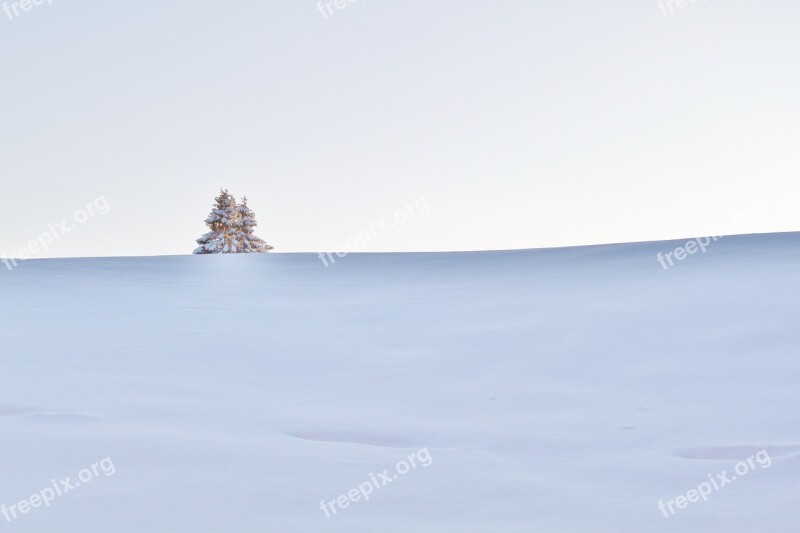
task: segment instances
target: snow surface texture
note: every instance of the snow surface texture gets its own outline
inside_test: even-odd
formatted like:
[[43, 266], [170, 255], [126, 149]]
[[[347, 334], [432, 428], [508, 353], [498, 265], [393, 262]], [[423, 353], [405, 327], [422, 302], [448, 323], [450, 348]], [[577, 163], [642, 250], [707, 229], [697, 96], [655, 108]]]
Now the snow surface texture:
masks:
[[[0, 515], [0, 531], [133, 532], [644, 532], [796, 532], [800, 526], [800, 359], [800, 234], [725, 237], [665, 272], [655, 259], [686, 241], [506, 252], [348, 255], [327, 268], [312, 254], [202, 256], [28, 261], [12, 272], [0, 271], [0, 504], [13, 504], [109, 456], [116, 474], [98, 478], [8, 523]], [[764, 448], [771, 454], [772, 466], [755, 470], [666, 519], [656, 506], [659, 500], [672, 500], [698, 485]], [[425, 447], [433, 460], [328, 518], [319, 507]]]

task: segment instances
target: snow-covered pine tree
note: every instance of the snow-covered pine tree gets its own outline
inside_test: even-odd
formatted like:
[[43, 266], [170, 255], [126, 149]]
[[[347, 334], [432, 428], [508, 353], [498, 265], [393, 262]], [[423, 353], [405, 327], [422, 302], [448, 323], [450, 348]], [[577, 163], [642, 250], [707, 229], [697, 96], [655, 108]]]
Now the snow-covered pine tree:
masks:
[[237, 231], [238, 207], [235, 198], [226, 190], [221, 190], [219, 196], [215, 198], [215, 204], [209, 216], [205, 221], [211, 231], [200, 237], [196, 242], [200, 245], [193, 253], [197, 254], [234, 253], [238, 252], [238, 242], [236, 236]]
[[237, 240], [239, 244], [238, 249], [239, 253], [266, 253], [273, 249], [273, 247], [254, 234], [254, 228], [257, 226], [256, 215], [247, 205], [247, 198], [243, 196], [242, 203], [237, 207], [238, 217], [236, 222], [237, 230]]

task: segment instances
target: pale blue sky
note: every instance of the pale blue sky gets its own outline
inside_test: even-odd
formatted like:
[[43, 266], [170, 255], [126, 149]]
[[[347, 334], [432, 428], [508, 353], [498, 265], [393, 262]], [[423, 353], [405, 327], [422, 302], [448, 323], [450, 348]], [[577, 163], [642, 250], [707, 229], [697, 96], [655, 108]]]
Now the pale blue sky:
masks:
[[[431, 210], [371, 240], [365, 251], [460, 250], [540, 247], [690, 237], [714, 233], [722, 225], [730, 233], [800, 230], [798, 146], [800, 142], [800, 7], [796, 1], [707, 0], [661, 12], [658, 0], [570, 1], [368, 0], [354, 2], [324, 18], [313, 0], [226, 2], [175, 0], [168, 2], [89, 2], [52, 0], [12, 18], [0, 11], [0, 184], [4, 199], [0, 256], [8, 256], [100, 196], [107, 200], [112, 211], [89, 220], [34, 257], [190, 254], [219, 187], [248, 197], [260, 220], [260, 234], [280, 252], [331, 250], [415, 200], [424, 197]], [[747, 216], [758, 202], [769, 207], [768, 216]]]

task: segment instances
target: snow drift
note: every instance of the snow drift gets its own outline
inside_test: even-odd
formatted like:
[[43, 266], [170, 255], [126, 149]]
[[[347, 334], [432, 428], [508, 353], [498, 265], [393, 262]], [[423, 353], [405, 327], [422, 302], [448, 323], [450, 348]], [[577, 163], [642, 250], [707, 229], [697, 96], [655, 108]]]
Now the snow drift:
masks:
[[[609, 531], [796, 531], [800, 516], [796, 499], [800, 465], [800, 361], [800, 234], [726, 237], [664, 271], [655, 257], [683, 245], [682, 241], [507, 252], [349, 255], [326, 268], [315, 254], [295, 254], [44, 260], [25, 262], [13, 271], [0, 270], [0, 504], [17, 506], [15, 520], [0, 519], [0, 531], [341, 532], [382, 531], [449, 532]], [[769, 468], [758, 465], [731, 483], [665, 517], [657, 504], [673, 500], [745, 460], [763, 449], [772, 458]], [[320, 502], [330, 502], [425, 448], [431, 457], [429, 466], [418, 465], [369, 495], [327, 516]], [[22, 514], [17, 504], [70, 475], [72, 482], [106, 457], [114, 462], [113, 476], [100, 469], [92, 480]]]

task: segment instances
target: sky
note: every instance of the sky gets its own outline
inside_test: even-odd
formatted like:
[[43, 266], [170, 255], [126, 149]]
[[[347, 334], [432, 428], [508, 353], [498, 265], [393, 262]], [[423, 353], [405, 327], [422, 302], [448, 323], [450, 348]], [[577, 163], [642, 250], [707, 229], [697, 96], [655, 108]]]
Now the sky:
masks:
[[5, 2], [0, 17], [0, 188], [5, 199], [0, 234], [0, 257], [137, 256], [191, 254], [219, 188], [247, 197], [259, 220], [259, 234], [280, 252], [355, 251], [433, 251], [531, 248], [686, 238], [709, 234], [799, 231], [800, 121], [800, 5], [797, 1], [681, 0], [554, 1], [388, 0], [259, 2], [245, 1], [96, 2], [37, 0], [40, 5]]

